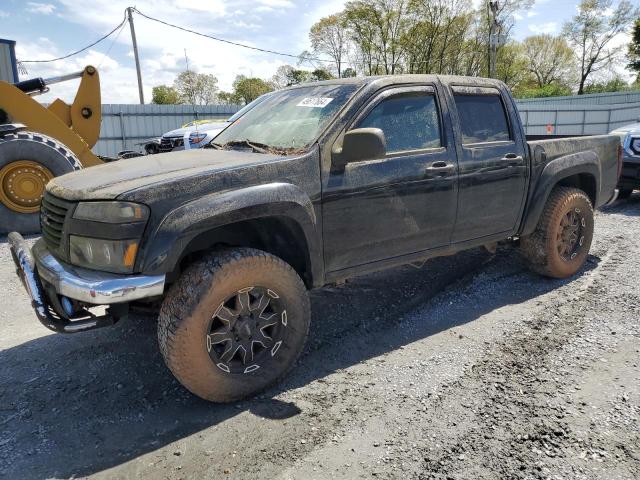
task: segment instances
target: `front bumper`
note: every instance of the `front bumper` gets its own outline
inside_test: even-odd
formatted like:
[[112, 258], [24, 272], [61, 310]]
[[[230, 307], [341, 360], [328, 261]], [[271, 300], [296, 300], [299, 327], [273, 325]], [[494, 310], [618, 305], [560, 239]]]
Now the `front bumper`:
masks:
[[[44, 240], [39, 240], [31, 250], [20, 234], [13, 232], [8, 238], [17, 273], [31, 298], [33, 307], [39, 320], [48, 328], [57, 332], [68, 333], [93, 329], [112, 324], [126, 314], [127, 309], [122, 307], [132, 301], [162, 295], [166, 276], [120, 275], [83, 269], [64, 264], [55, 259], [47, 249]], [[85, 308], [83, 304], [96, 305], [110, 305], [106, 315], [98, 317]], [[65, 312], [63, 304], [72, 305], [76, 306], [73, 312]]]
[[621, 175], [618, 184], [619, 188], [632, 189], [640, 188], [640, 159], [636, 157], [633, 158], [625, 157], [623, 161], [623, 165]]

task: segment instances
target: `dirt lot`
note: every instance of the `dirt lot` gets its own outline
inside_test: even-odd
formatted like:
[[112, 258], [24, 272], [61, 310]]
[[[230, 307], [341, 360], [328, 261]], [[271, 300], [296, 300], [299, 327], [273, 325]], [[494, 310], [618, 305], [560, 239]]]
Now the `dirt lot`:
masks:
[[13, 479], [52, 478], [271, 478], [294, 479], [386, 478], [449, 479], [640, 479], [640, 195], [616, 205], [597, 215], [595, 244], [583, 273], [564, 282], [541, 279], [526, 270], [513, 250], [501, 249], [494, 257], [479, 250], [360, 278], [341, 286], [312, 292], [313, 324], [308, 347], [299, 366], [285, 383], [255, 399], [234, 405], [209, 405], [183, 390], [164, 366], [157, 348], [153, 318], [135, 317], [112, 328], [71, 336], [53, 335], [36, 322], [11, 266], [6, 240], [0, 242], [0, 477]]

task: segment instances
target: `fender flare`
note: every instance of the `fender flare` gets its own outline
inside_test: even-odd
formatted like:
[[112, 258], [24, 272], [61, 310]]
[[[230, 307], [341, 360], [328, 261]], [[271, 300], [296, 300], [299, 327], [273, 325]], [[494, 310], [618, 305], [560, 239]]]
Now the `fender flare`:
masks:
[[322, 259], [316, 215], [312, 201], [299, 187], [288, 183], [271, 183], [211, 194], [180, 206], [168, 213], [155, 230], [149, 234], [145, 242], [147, 246], [141, 256], [139, 270], [146, 273], [168, 273], [174, 270], [191, 241], [201, 234], [219, 227], [243, 221], [271, 217], [284, 217], [295, 222], [303, 232], [306, 241], [312, 278], [320, 280], [322, 273]]
[[[596, 197], [594, 207], [598, 204], [598, 199], [600, 195], [601, 169], [599, 159], [596, 153], [592, 151], [586, 151], [562, 156], [552, 160], [545, 166], [536, 183], [528, 202], [524, 217], [523, 226], [519, 234], [522, 236], [531, 234], [535, 229], [551, 192], [556, 185], [564, 179], [575, 175], [584, 174], [590, 175], [594, 178], [596, 186]], [[535, 155], [545, 155], [544, 152], [535, 151]]]

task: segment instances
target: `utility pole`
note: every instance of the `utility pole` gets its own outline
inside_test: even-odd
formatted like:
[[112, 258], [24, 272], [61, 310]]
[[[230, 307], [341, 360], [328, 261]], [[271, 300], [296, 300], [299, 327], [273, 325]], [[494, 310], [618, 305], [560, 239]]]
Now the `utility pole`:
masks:
[[490, 17], [489, 36], [489, 78], [496, 78], [496, 65], [497, 49], [499, 40], [499, 36], [500, 25], [497, 19], [498, 5], [498, 1], [489, 1], [487, 7], [489, 11], [488, 13]]
[[127, 11], [127, 15], [130, 26], [136, 68], [140, 102], [140, 104], [144, 104], [144, 96], [142, 80], [140, 64], [137, 43], [136, 36], [133, 19], [133, 8], [128, 6]]

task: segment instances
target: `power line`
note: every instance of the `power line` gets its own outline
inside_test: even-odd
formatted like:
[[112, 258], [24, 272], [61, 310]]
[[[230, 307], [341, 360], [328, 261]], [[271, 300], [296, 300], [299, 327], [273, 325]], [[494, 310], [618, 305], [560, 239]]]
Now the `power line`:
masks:
[[111, 51], [113, 47], [117, 41], [120, 35], [124, 29], [126, 23], [124, 22], [123, 22], [117, 34], [111, 43], [109, 47], [105, 53], [104, 54], [97, 68], [99, 69], [102, 64]]
[[[303, 55], [296, 55], [279, 51], [257, 47], [229, 40], [219, 37], [203, 33], [158, 19], [145, 14], [135, 7], [128, 7], [146, 19], [177, 29], [216, 41], [251, 50], [282, 56], [310, 61], [334, 63], [333, 60], [307, 56]], [[109, 32], [94, 42], [78, 50], [57, 58], [42, 60], [21, 60], [20, 63], [50, 63], [66, 59], [79, 54], [93, 47], [108, 38], [124, 26], [127, 21], [126, 10], [123, 20]], [[113, 47], [114, 40], [109, 50]]]
[[125, 24], [126, 20], [126, 15], [122, 22], [119, 24], [108, 33], [89, 45], [86, 46], [81, 49], [68, 54], [64, 56], [52, 59], [40, 60], [20, 60], [21, 63], [48, 63], [63, 60], [69, 58], [85, 51], [101, 42], [105, 40], [113, 34]]
[[174, 28], [190, 33], [217, 41], [244, 48], [253, 50], [292, 58], [317, 61], [322, 62], [334, 63], [333, 60], [290, 54], [268, 49], [266, 49], [228, 40], [199, 32], [183, 27], [155, 18], [149, 16], [143, 13], [134, 6], [133, 10], [140, 15], [148, 19], [165, 25]]

